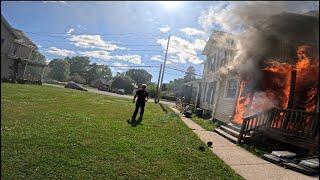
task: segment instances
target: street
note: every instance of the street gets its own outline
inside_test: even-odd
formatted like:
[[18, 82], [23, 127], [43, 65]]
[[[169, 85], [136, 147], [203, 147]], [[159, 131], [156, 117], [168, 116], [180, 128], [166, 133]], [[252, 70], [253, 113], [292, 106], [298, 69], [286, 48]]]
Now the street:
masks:
[[[86, 88], [88, 91], [89, 92], [105, 95], [110, 96], [118, 97], [122, 98], [133, 99], [133, 95], [122, 95], [114, 93], [103, 91], [101, 91], [95, 88], [90, 87], [86, 87]], [[166, 101], [164, 100], [160, 100], [161, 103], [169, 106], [173, 106], [176, 104], [173, 102]], [[56, 87], [60, 88], [64, 88], [64, 86], [62, 85], [53, 84], [43, 83], [43, 85]], [[154, 102], [154, 100], [155, 99], [151, 98], [147, 101], [150, 102]]]

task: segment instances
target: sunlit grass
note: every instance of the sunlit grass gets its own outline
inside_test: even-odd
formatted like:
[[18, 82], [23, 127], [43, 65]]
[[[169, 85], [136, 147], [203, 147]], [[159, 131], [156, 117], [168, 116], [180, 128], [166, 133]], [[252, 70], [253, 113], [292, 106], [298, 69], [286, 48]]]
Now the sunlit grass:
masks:
[[183, 124], [179, 118], [170, 111], [166, 114], [159, 106], [153, 103], [147, 103], [143, 124], [132, 128], [126, 121], [134, 110], [134, 104], [129, 100], [106, 96], [87, 92], [43, 86], [31, 85], [1, 84], [1, 178], [6, 179], [46, 179], [50, 178], [63, 179], [200, 179], [237, 179], [241, 178], [210, 151], [200, 152], [197, 147], [204, 144]]

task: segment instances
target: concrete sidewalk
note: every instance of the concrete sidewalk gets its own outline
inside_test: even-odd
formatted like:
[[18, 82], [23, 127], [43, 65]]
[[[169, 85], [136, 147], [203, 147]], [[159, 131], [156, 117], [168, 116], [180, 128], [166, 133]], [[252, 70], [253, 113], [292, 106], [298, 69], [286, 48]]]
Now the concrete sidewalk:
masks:
[[279, 166], [271, 163], [260, 158], [254, 155], [242, 148], [231, 142], [214, 132], [205, 130], [200, 126], [193, 121], [181, 115], [177, 109], [171, 107], [172, 110], [181, 117], [182, 120], [205, 144], [209, 141], [213, 142], [213, 148], [211, 148], [212, 152], [215, 154], [234, 170], [240, 175], [246, 179], [251, 180], [300, 180], [319, 179], [319, 176], [315, 177], [310, 177], [288, 169]]

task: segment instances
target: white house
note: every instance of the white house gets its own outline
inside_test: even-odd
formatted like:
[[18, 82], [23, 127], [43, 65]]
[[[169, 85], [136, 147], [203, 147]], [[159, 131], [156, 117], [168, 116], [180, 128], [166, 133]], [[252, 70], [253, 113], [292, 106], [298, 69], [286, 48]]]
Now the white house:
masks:
[[236, 44], [234, 39], [234, 35], [224, 32], [218, 31], [214, 31], [206, 44], [203, 54], [207, 56], [207, 59], [204, 63], [203, 78], [200, 84], [200, 108], [205, 109], [205, 114], [209, 114], [215, 119], [226, 122], [230, 122], [234, 113], [234, 112], [239, 84], [239, 78], [235, 75], [229, 74], [225, 75], [219, 72], [220, 69], [225, 66], [232, 61], [236, 53]]
[[29, 66], [39, 67], [43, 69], [47, 65], [39, 60], [45, 61], [45, 57], [37, 51], [37, 47], [23, 32], [10, 26], [10, 25], [1, 14], [1, 80], [10, 78], [15, 79], [25, 79], [26, 67]]

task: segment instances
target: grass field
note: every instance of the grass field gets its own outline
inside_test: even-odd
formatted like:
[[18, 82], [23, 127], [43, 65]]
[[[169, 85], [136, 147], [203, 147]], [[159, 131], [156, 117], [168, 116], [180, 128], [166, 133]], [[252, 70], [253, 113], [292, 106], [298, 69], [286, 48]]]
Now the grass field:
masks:
[[5, 179], [46, 179], [50, 178], [63, 179], [229, 179], [242, 179], [209, 150], [202, 152], [198, 150], [199, 145], [205, 145], [179, 119], [173, 112], [164, 113], [159, 106], [151, 102], [146, 105], [144, 121], [136, 127], [132, 127], [126, 122], [134, 109], [134, 105], [131, 100], [122, 99], [80, 91], [43, 86], [9, 84], [1, 83], [1, 177]]
[[193, 115], [191, 119], [192, 120], [196, 123], [200, 125], [203, 128], [209, 131], [214, 131], [214, 129], [218, 126], [214, 123], [213, 123], [211, 119], [205, 119], [198, 117], [194, 115]]

